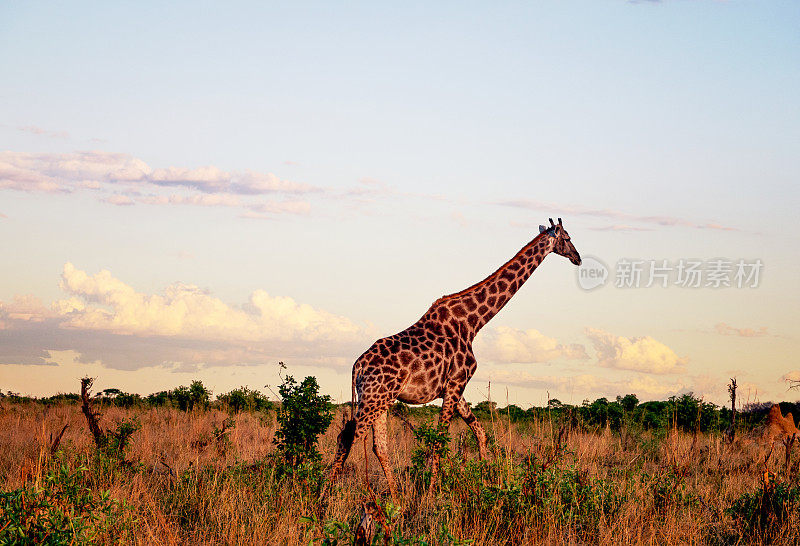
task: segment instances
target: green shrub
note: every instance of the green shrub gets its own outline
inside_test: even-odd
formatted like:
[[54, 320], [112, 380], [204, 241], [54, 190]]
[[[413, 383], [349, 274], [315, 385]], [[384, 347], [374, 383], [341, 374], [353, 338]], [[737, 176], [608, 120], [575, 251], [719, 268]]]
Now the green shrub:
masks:
[[245, 386], [243, 386], [226, 393], [217, 396], [217, 401], [226, 406], [228, 410], [237, 413], [243, 411], [266, 411], [273, 408], [273, 403], [268, 400], [268, 398], [257, 390], [252, 390]]
[[432, 456], [438, 455], [441, 460], [442, 465], [446, 466], [448, 461], [446, 459], [450, 452], [449, 447], [450, 436], [446, 430], [441, 430], [425, 423], [416, 428], [413, 433], [417, 443], [412, 452], [411, 459], [411, 472], [413, 476], [426, 484], [430, 482], [431, 476], [430, 470], [426, 465]]
[[725, 512], [734, 518], [737, 526], [746, 539], [758, 538], [767, 541], [771, 541], [775, 539], [778, 533], [789, 517], [790, 512], [796, 514], [800, 506], [800, 487], [787, 484], [768, 481], [757, 491], [744, 494], [734, 501]]
[[62, 465], [45, 477], [43, 487], [27, 487], [7, 492], [0, 492], [0, 544], [44, 544], [48, 545], [85, 544], [91, 543], [101, 534], [122, 522], [123, 508], [118, 502], [111, 499], [107, 491], [96, 495], [85, 485], [84, 474], [89, 470], [82, 466], [72, 471], [67, 465]]
[[279, 427], [273, 440], [277, 447], [277, 454], [289, 472], [306, 462], [317, 463], [322, 459], [316, 447], [318, 436], [325, 432], [333, 418], [329, 396], [318, 394], [319, 387], [315, 378], [309, 375], [299, 385], [292, 376], [287, 376], [278, 388], [282, 401], [277, 417]]
[[184, 386], [180, 386], [169, 393], [169, 396], [179, 408], [184, 411], [190, 411], [196, 408], [203, 409], [207, 407], [209, 403], [211, 392], [198, 380], [194, 380], [189, 387]]
[[138, 418], [131, 418], [120, 421], [114, 431], [108, 431], [106, 435], [107, 439], [106, 454], [112, 457], [120, 459], [124, 459], [125, 453], [129, 444], [131, 436], [141, 428]]

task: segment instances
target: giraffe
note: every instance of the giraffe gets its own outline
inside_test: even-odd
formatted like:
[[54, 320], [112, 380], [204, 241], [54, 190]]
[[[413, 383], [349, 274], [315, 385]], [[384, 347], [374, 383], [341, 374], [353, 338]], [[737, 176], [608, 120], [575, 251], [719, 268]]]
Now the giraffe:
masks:
[[[485, 279], [459, 292], [438, 298], [419, 320], [401, 332], [378, 340], [355, 361], [352, 371], [352, 400], [351, 415], [337, 438], [337, 449], [323, 495], [341, 470], [355, 441], [366, 438], [369, 428], [373, 428], [373, 450], [381, 465], [392, 496], [396, 499], [396, 488], [387, 454], [387, 410], [396, 399], [411, 404], [422, 404], [441, 398], [443, 402], [439, 418], [439, 427], [446, 430], [456, 411], [461, 416], [476, 436], [481, 461], [487, 456], [485, 431], [463, 398], [464, 389], [476, 370], [477, 364], [472, 349], [472, 341], [481, 328], [502, 309], [548, 254], [554, 252], [569, 259], [575, 265], [581, 265], [581, 259], [559, 217], [557, 225], [550, 218], [550, 227], [540, 226], [538, 235], [513, 257]], [[439, 459], [434, 457], [430, 462], [434, 478], [438, 469]]]

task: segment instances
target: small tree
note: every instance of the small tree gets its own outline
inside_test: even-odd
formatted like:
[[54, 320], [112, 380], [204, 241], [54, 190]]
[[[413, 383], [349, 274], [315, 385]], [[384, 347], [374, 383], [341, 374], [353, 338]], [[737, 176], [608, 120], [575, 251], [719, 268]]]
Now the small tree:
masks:
[[257, 390], [250, 389], [246, 386], [242, 386], [229, 392], [217, 396], [217, 401], [226, 406], [229, 411], [236, 413], [247, 410], [250, 411], [265, 411], [271, 409], [273, 405], [268, 398]]
[[278, 389], [282, 402], [277, 417], [279, 427], [273, 440], [283, 461], [291, 468], [306, 462], [318, 462], [321, 457], [315, 446], [319, 435], [325, 432], [333, 418], [330, 406], [330, 396], [318, 394], [319, 388], [317, 381], [313, 376], [306, 377], [299, 385], [292, 376], [287, 376]]
[[190, 409], [195, 408], [206, 408], [209, 404], [211, 393], [211, 391], [206, 388], [200, 380], [193, 380], [189, 388], [189, 394], [191, 403], [190, 405]]
[[211, 392], [198, 380], [194, 380], [189, 387], [181, 385], [166, 394], [182, 411], [190, 411], [196, 408], [206, 408], [209, 404]]
[[116, 388], [108, 388], [101, 391], [102, 396], [109, 398], [114, 398], [123, 392], [120, 389]]
[[623, 408], [627, 413], [631, 413], [637, 406], [639, 402], [638, 397], [634, 394], [628, 394], [624, 396], [617, 396], [616, 400]]

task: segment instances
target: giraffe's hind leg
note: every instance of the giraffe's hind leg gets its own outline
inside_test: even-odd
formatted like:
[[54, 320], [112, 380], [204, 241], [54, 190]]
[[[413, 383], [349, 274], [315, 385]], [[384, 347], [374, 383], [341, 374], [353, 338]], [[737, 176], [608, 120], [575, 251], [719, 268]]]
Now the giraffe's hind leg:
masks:
[[391, 495], [396, 504], [397, 498], [396, 485], [393, 476], [388, 455], [387, 420], [387, 411], [385, 411], [373, 422], [373, 450], [381, 465], [390, 490]]
[[360, 439], [364, 439], [370, 428], [378, 417], [387, 410], [386, 408], [376, 405], [369, 406], [368, 400], [365, 400], [359, 404], [359, 409], [354, 419], [347, 421], [337, 440], [337, 451], [330, 469], [327, 482], [324, 487], [320, 497], [324, 497], [329, 487], [341, 471], [353, 445]]
[[[439, 431], [448, 431], [450, 421], [455, 413], [458, 400], [462, 397], [463, 386], [452, 385], [448, 387], [448, 392], [443, 398], [442, 409], [439, 416]], [[438, 474], [440, 458], [438, 453], [434, 453], [431, 457], [430, 461], [431, 473], [431, 480], [428, 493], [432, 494], [438, 480]]]
[[471, 410], [462, 396], [459, 400], [457, 406], [458, 412], [473, 432], [477, 441], [479, 449], [479, 456], [480, 460], [486, 460], [487, 456], [486, 439], [486, 434], [482, 426]]
[[345, 462], [348, 457], [355, 439], [355, 434], [357, 422], [355, 418], [347, 421], [337, 438], [337, 449], [329, 474], [329, 481], [333, 481], [342, 469]]

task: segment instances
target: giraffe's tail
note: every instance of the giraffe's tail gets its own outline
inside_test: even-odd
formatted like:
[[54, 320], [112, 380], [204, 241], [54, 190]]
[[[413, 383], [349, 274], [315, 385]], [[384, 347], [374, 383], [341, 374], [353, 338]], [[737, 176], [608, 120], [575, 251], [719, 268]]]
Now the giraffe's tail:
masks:
[[355, 420], [356, 404], [356, 383], [358, 375], [360, 371], [360, 359], [354, 363], [352, 371], [351, 382], [351, 405], [350, 420], [353, 421]]
[[345, 461], [349, 453], [354, 439], [356, 427], [356, 401], [357, 393], [356, 384], [360, 371], [361, 361], [357, 360], [353, 366], [351, 384], [351, 402], [350, 419], [344, 423], [343, 427], [337, 439], [338, 446], [338, 451], [341, 452]]

